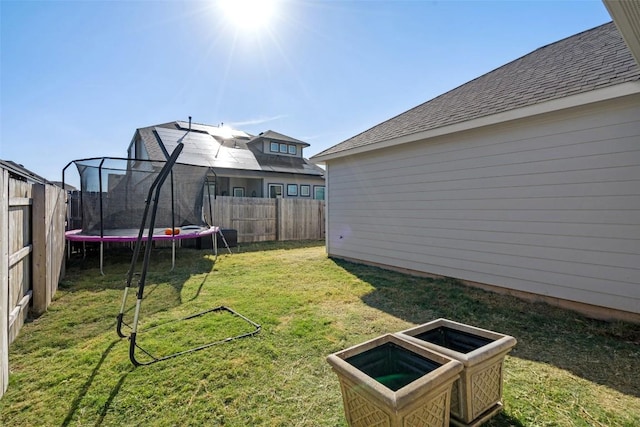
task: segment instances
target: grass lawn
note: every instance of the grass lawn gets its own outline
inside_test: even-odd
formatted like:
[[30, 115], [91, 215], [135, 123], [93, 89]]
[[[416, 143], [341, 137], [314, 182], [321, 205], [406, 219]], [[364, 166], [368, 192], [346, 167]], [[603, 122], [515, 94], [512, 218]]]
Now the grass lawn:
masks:
[[[129, 360], [127, 339], [118, 339], [115, 328], [131, 253], [108, 253], [103, 277], [99, 273], [96, 256], [83, 261], [73, 261], [47, 313], [25, 325], [16, 341], [10, 347], [10, 387], [0, 402], [0, 426], [346, 426], [338, 380], [324, 359], [329, 354], [388, 332], [395, 332], [442, 316], [514, 336], [519, 343], [505, 360], [504, 411], [486, 425], [496, 426], [640, 426], [640, 326], [590, 320], [571, 312], [463, 287], [452, 280], [420, 278], [327, 258], [322, 241], [286, 244], [267, 243], [241, 247], [239, 253], [219, 256], [216, 262], [206, 251], [179, 249], [176, 269], [170, 273], [170, 249], [154, 250], [141, 311], [138, 343], [157, 357], [240, 333], [249, 325], [232, 316], [217, 312], [182, 322], [174, 321], [184, 316], [224, 304], [263, 326], [257, 336], [236, 340], [146, 366], [134, 367]], [[135, 298], [134, 291], [127, 302], [126, 317], [130, 319]]]

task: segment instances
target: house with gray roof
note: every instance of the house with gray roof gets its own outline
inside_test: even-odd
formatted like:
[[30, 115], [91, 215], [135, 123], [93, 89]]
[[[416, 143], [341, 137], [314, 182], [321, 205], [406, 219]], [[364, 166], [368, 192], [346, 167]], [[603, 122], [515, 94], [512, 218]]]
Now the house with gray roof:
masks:
[[280, 197], [289, 198], [324, 199], [325, 182], [323, 169], [304, 158], [303, 151], [309, 144], [300, 140], [269, 130], [258, 135], [253, 135], [221, 125], [215, 126], [179, 121], [175, 121], [137, 129], [128, 148], [128, 158], [146, 160], [165, 160], [180, 142], [185, 144], [178, 162], [211, 167], [213, 172], [209, 180], [214, 183], [210, 194], [243, 197]]
[[[451, 277], [473, 286], [567, 307], [595, 317], [640, 321], [640, 61], [632, 52], [639, 52], [640, 2], [633, 13], [619, 12], [632, 21], [617, 28], [619, 17], [611, 13], [616, 20], [541, 48], [375, 126], [310, 158], [326, 166], [327, 194], [326, 248], [329, 256], [411, 273]], [[618, 2], [604, 2], [620, 11]]]

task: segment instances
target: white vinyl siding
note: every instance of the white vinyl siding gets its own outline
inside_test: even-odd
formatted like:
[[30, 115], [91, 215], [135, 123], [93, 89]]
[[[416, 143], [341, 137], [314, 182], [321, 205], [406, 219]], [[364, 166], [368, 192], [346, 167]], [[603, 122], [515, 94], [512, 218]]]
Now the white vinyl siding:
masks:
[[622, 101], [601, 104], [408, 144], [327, 161], [328, 208], [327, 248], [330, 255], [451, 277], [636, 313], [640, 313], [640, 97], [634, 96]]

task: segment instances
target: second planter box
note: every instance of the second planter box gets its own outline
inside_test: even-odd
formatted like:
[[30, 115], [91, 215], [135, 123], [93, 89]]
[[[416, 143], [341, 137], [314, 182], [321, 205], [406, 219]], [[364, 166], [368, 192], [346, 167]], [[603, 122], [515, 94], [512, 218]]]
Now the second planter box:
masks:
[[465, 366], [459, 377], [461, 378], [454, 383], [451, 398], [451, 423], [460, 426], [478, 426], [498, 413], [502, 408], [503, 362], [506, 355], [516, 343], [516, 339], [510, 336], [441, 318], [401, 332], [399, 335], [419, 345], [433, 350], [460, 362]]

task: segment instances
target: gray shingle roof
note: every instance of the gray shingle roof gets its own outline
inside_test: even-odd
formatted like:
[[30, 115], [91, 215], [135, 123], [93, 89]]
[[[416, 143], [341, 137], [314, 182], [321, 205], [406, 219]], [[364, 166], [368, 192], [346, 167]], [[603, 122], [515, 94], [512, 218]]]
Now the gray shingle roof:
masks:
[[539, 103], [640, 79], [640, 69], [613, 22], [611, 22], [538, 49], [520, 58], [399, 115], [373, 127], [318, 154], [314, 157], [332, 154], [475, 119]]
[[[184, 146], [178, 161], [182, 163], [211, 167], [215, 169], [229, 169], [259, 172], [276, 172], [320, 176], [324, 176], [324, 170], [301, 157], [271, 155], [263, 153], [256, 148], [249, 145], [246, 137], [241, 137], [230, 139], [223, 139], [212, 136], [208, 125], [192, 125], [192, 131], [186, 130], [183, 123], [171, 122], [138, 129], [139, 133], [151, 160], [162, 160], [166, 158], [161, 148], [160, 141], [168, 153], [172, 152], [179, 142], [183, 142]], [[272, 131], [267, 131], [271, 134], [282, 137], [278, 140], [308, 144]]]

